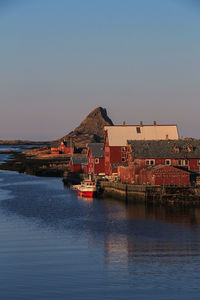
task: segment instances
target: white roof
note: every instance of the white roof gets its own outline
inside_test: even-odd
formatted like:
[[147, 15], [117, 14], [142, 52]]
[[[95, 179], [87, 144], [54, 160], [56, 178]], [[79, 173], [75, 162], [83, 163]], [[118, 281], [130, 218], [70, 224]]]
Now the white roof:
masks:
[[105, 126], [103, 130], [107, 131], [109, 143], [110, 146], [126, 146], [127, 144], [127, 140], [166, 140], [166, 138], [173, 140], [175, 140], [179, 139], [178, 128], [177, 130], [177, 125], [142, 125], [144, 126], [136, 125], [128, 125], [123, 126], [122, 125], [118, 126]]

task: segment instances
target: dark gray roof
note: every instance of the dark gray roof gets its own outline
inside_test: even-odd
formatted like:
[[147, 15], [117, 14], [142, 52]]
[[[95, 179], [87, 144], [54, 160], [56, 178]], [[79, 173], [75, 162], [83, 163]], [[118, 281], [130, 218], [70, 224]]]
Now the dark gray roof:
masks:
[[132, 158], [166, 158], [174, 158], [178, 159], [191, 158], [195, 158], [200, 159], [200, 140], [194, 139], [182, 139], [178, 140], [173, 140], [147, 141], [149, 140], [143, 141], [140, 140], [136, 141], [127, 141], [128, 144], [131, 145], [131, 149]]
[[75, 157], [71, 157], [71, 160], [73, 165], [88, 164], [88, 158], [86, 157], [82, 157], [79, 156]]
[[88, 143], [87, 147], [88, 146], [90, 148], [93, 158], [103, 158], [104, 156], [104, 143]]

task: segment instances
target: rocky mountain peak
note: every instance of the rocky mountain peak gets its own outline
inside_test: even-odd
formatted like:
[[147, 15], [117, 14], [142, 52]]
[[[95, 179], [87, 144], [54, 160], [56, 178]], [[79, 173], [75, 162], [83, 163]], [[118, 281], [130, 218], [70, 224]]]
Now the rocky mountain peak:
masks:
[[90, 112], [88, 116], [82, 121], [80, 125], [71, 132], [62, 138], [62, 139], [67, 140], [73, 140], [73, 141], [77, 147], [84, 147], [87, 143], [98, 142], [102, 142], [104, 139], [104, 126], [113, 125], [113, 124], [112, 120], [108, 117], [106, 109], [101, 107], [97, 107], [97, 108]]

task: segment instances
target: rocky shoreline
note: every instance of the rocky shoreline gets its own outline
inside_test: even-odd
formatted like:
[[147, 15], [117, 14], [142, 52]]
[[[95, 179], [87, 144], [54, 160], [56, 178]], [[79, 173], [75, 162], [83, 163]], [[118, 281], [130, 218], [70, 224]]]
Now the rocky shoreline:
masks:
[[25, 154], [27, 153], [21, 152], [23, 153], [19, 152], [11, 151], [13, 152], [9, 152], [9, 159], [4, 162], [0, 165], [0, 169], [3, 170], [16, 171], [20, 173], [24, 173], [32, 175], [40, 176], [53, 177], [63, 177], [64, 172], [66, 171], [69, 165], [69, 157], [54, 157], [40, 158], [30, 155]]

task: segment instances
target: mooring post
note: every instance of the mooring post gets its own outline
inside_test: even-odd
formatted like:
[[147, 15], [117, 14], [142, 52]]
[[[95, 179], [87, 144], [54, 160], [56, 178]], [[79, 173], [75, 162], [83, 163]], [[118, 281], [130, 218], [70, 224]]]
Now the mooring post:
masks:
[[128, 201], [128, 187], [126, 183], [125, 194], [125, 198], [127, 204]]

